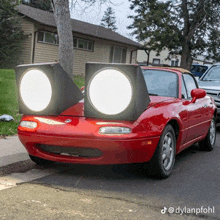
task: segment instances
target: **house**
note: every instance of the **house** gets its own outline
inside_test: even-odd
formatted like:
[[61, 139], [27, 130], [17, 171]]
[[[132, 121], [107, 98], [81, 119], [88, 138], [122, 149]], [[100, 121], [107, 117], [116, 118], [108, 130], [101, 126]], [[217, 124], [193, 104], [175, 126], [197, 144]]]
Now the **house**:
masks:
[[[169, 52], [169, 51], [166, 47], [165, 49], [161, 51], [159, 56], [157, 56], [157, 52], [155, 51], [150, 51], [149, 58], [149, 64], [152, 65], [157, 65], [174, 66], [180, 66], [181, 60], [181, 55], [172, 55], [171, 54], [170, 59], [167, 59]], [[138, 50], [137, 57], [137, 62], [141, 64], [147, 64], [148, 56], [146, 52], [142, 49], [143, 50]], [[211, 64], [215, 61], [213, 60], [206, 60], [205, 57], [201, 56], [197, 56], [199, 57], [193, 58], [193, 63], [191, 64], [201, 64], [199, 65]]]
[[[85, 62], [126, 63], [136, 63], [137, 59], [137, 51], [142, 45], [129, 39], [117, 33], [98, 25], [95, 25], [77, 20], [71, 18], [73, 35], [74, 53], [74, 74], [79, 75], [85, 75]], [[58, 61], [59, 45], [59, 38], [58, 38], [56, 25], [53, 13], [45, 11], [22, 4], [17, 6], [20, 15], [22, 20], [22, 28], [27, 36], [27, 38], [23, 43], [23, 51], [20, 57], [20, 64], [42, 63], [49, 62], [54, 62]]]
[[[152, 65], [157, 65], [174, 66], [180, 66], [181, 58], [181, 56], [179, 55], [172, 55], [168, 61], [167, 57], [169, 52], [168, 49], [165, 49], [161, 51], [159, 56], [157, 56], [157, 52], [155, 51], [150, 51], [149, 58], [149, 64]], [[148, 57], [147, 53], [143, 50], [138, 50], [137, 59], [138, 63], [146, 64], [148, 59]]]
[[202, 56], [197, 56], [197, 57], [193, 59], [193, 61], [192, 65], [208, 65], [206, 64], [211, 65], [216, 62], [212, 59], [210, 59], [208, 60], [204, 58], [206, 57]]

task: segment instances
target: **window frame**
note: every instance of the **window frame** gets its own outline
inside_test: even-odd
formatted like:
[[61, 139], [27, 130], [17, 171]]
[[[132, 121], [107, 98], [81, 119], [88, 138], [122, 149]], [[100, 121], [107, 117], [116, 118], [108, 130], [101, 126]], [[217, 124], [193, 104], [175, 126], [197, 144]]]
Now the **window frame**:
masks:
[[[37, 32], [37, 42], [39, 43], [43, 43], [53, 45], [57, 45], [58, 47], [59, 43], [59, 38], [57, 33], [47, 31], [39, 30]], [[53, 34], [53, 35], [57, 35], [57, 38], [56, 43], [47, 42], [45, 41], [45, 37], [46, 33]], [[43, 41], [40, 41], [39, 38], [39, 34], [40, 32], [43, 33]]]
[[[94, 52], [94, 41], [82, 38], [74, 37], [73, 38], [73, 48], [76, 49], [87, 51], [92, 52]], [[80, 39], [82, 41], [86, 41], [87, 47], [88, 48], [79, 48], [79, 43]], [[91, 51], [89, 48], [88, 50], [89, 44], [90, 43], [92, 43], [92, 46]], [[76, 44], [77, 44], [75, 48], [74, 44], [74, 40], [78, 41], [77, 42]]]
[[171, 60], [171, 65], [169, 66], [174, 67], [178, 67], [179, 65], [179, 59], [177, 59], [173, 60], [175, 59]]
[[[158, 58], [153, 58], [152, 63], [154, 65], [160, 65], [160, 61], [162, 61]], [[159, 61], [159, 63], [154, 63], [154, 61]]]
[[[127, 49], [126, 47], [116, 46], [111, 46], [110, 49], [109, 62], [111, 63], [115, 63], [115, 52], [116, 48], [120, 48], [121, 52], [120, 57], [120, 61], [122, 61], [118, 63], [126, 63], [127, 57]], [[123, 56], [125, 55], [125, 60]]]
[[[37, 33], [37, 42], [42, 43], [54, 45], [59, 45], [59, 38], [57, 33], [56, 33], [42, 30], [38, 30]], [[87, 51], [93, 52], [94, 50], [94, 41], [90, 40], [89, 40], [82, 38], [73, 37], [73, 48], [76, 49]], [[53, 34], [53, 35], [57, 35], [57, 38], [56, 43], [46, 42], [45, 39], [46, 33]], [[79, 40], [86, 41], [87, 46], [86, 50], [85, 48], [79, 48]], [[39, 34], [40, 32], [43, 33], [43, 41], [39, 40]], [[75, 48], [74, 45], [74, 40], [77, 40], [77, 45]], [[93, 44], [92, 45], [92, 46], [91, 50], [87, 48], [89, 48], [89, 43]]]
[[[168, 96], [166, 97], [170, 97], [178, 99], [179, 97], [179, 90], [180, 86], [179, 79], [179, 75], [175, 72], [168, 70], [166, 70], [162, 69], [164, 70], [159, 69], [155, 69], [151, 68], [153, 69], [142, 69], [142, 71], [147, 70], [145, 71], [149, 70], [158, 71], [169, 72], [175, 74], [176, 74], [177, 78], [176, 82], [177, 84], [177, 88], [175, 89], [177, 89], [176, 94], [175, 98], [174, 96]], [[163, 97], [165, 97], [164, 95]], [[144, 73], [143, 74], [144, 76]]]
[[[211, 67], [206, 70], [205, 74], [202, 74], [201, 79], [200, 77], [200, 81], [207, 81], [205, 79], [207, 75], [207, 73], [208, 75], [211, 70], [212, 72], [212, 69], [216, 68], [220, 68], [220, 65], [218, 64], [213, 64]], [[216, 79], [215, 81], [217, 81]]]
[[186, 98], [183, 98], [182, 95], [182, 88], [181, 91], [181, 98], [184, 99], [189, 99], [187, 90], [185, 80], [182, 74], [181, 78], [182, 80], [181, 84], [182, 82], [181, 87], [183, 88], [184, 86], [186, 94]]
[[192, 78], [194, 81], [197, 89], [198, 87], [199, 89], [198, 84], [193, 75], [189, 73], [186, 72], [182, 74], [183, 79], [187, 94], [187, 100], [191, 100], [192, 99], [191, 95], [189, 98], [188, 92], [187, 85], [186, 87], [186, 82], [184, 76], [185, 75], [190, 75], [188, 76], [192, 77]]

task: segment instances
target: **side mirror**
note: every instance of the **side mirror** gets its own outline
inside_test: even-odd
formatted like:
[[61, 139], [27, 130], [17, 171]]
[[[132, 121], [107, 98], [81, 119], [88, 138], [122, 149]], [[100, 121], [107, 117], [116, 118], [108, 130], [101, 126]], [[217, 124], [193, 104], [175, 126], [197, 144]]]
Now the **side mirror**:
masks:
[[191, 91], [191, 95], [192, 99], [191, 103], [195, 103], [197, 99], [200, 99], [205, 97], [206, 95], [206, 91], [202, 89], [200, 89], [196, 88], [198, 89], [194, 89]]

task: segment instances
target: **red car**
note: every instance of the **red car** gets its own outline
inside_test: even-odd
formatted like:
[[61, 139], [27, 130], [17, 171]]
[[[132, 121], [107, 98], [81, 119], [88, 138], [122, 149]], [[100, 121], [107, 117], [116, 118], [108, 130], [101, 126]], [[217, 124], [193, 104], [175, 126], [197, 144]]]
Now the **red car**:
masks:
[[27, 150], [32, 160], [36, 163], [41, 165], [53, 162], [59, 162], [81, 164], [116, 164], [139, 163], [147, 163], [147, 173], [160, 178], [165, 178], [170, 175], [174, 165], [175, 159], [175, 155], [198, 141], [200, 147], [210, 152], [215, 147], [216, 133], [216, 126], [215, 121], [217, 110], [214, 102], [212, 98], [206, 95], [205, 91], [198, 88], [197, 82], [189, 71], [178, 68], [148, 67], [142, 67], [143, 76], [144, 76], [151, 101], [144, 112], [134, 121], [130, 121], [90, 118], [84, 116], [84, 100], [65, 110], [57, 116], [27, 115], [23, 115], [18, 130], [18, 135], [20, 140]]

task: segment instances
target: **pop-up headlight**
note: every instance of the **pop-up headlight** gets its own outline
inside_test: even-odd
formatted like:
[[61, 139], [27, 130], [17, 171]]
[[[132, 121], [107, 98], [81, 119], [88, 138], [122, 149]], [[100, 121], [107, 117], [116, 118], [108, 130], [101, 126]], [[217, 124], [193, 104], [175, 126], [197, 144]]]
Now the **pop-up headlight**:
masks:
[[83, 97], [81, 90], [79, 89], [70, 77], [61, 67], [58, 63], [49, 63], [45, 64], [41, 64], [21, 65], [15, 68], [16, 72], [16, 77], [18, 92], [19, 108], [21, 114], [38, 115], [57, 115], [59, 114], [68, 108], [78, 103]]
[[85, 116], [90, 117], [115, 120], [127, 120], [132, 121], [137, 119], [143, 112], [146, 108], [150, 101], [148, 93], [146, 84], [140, 67], [136, 65], [116, 64], [86, 63], [85, 88]]
[[124, 73], [120, 71], [115, 69], [108, 68], [98, 72], [93, 76], [88, 85], [88, 97], [91, 103], [95, 109], [103, 114], [110, 115], [114, 115], [118, 114], [122, 112], [127, 108], [130, 103], [132, 99], [132, 85], [128, 77]]
[[49, 104], [51, 100], [52, 96], [52, 87], [51, 83], [49, 79], [44, 72], [41, 71], [36, 69], [32, 69], [34, 70], [27, 71], [22, 77], [20, 83], [20, 96], [23, 102], [30, 110], [38, 112], [44, 110]]

